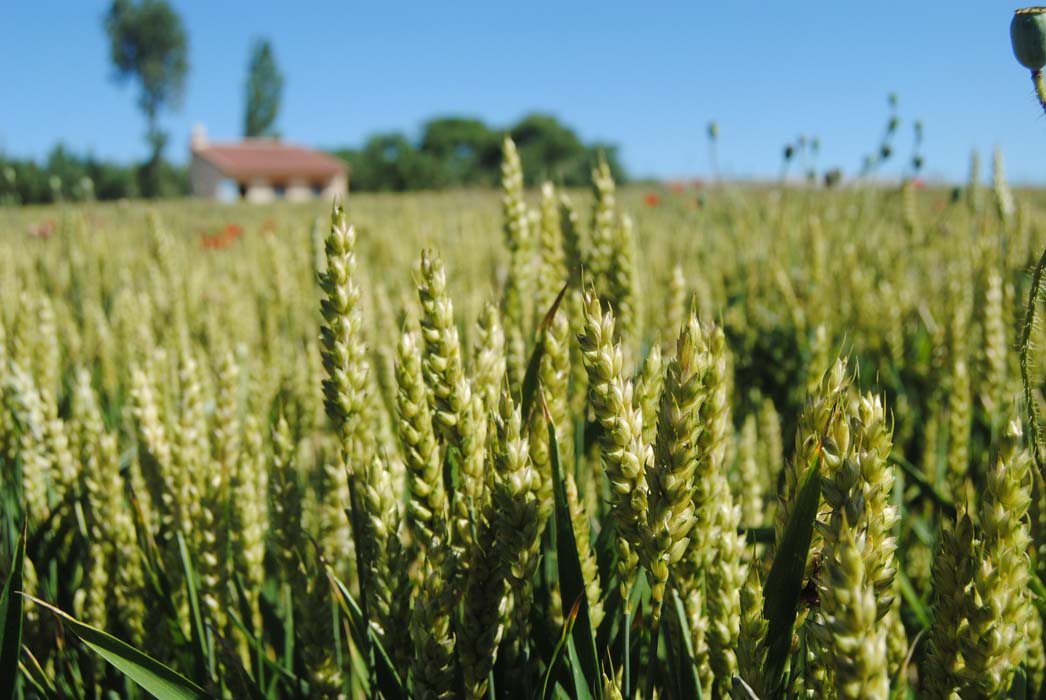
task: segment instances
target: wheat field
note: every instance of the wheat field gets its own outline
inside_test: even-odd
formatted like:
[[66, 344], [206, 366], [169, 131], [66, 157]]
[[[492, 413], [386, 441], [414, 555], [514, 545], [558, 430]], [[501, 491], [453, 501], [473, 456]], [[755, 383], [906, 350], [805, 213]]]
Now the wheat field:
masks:
[[1025, 316], [1044, 237], [1040, 195], [1008, 188], [998, 153], [991, 187], [973, 181], [955, 192], [869, 184], [829, 190], [790, 186], [616, 187], [606, 170], [594, 171], [592, 191], [525, 190], [516, 148], [505, 141], [501, 191], [352, 196], [342, 205], [219, 206], [192, 202], [90, 204], [0, 211], [0, 573], [7, 582], [0, 606], [0, 685], [18, 698], [600, 698], [1037, 698], [1046, 693], [1044, 638], [1046, 513], [1035, 407], [1042, 401], [1042, 327]]

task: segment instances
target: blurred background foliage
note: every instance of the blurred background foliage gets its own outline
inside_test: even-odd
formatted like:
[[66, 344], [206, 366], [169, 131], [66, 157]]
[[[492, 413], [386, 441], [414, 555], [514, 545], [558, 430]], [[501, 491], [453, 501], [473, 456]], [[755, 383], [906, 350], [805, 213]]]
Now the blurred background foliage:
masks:
[[[328, 150], [350, 165], [350, 188], [355, 191], [415, 191], [462, 187], [493, 187], [498, 183], [501, 139], [507, 133], [515, 140], [524, 159], [524, 177], [528, 187], [547, 180], [569, 187], [585, 186], [600, 155], [606, 159], [617, 182], [628, 181], [614, 144], [584, 143], [575, 131], [549, 114], [530, 113], [504, 131], [474, 118], [458, 116], [436, 117], [423, 125], [419, 139], [412, 139], [402, 132], [391, 131], [374, 134], [360, 147], [336, 147]], [[90, 154], [78, 155], [59, 143], [43, 162], [0, 156], [0, 203], [22, 204], [121, 199], [151, 195], [141, 188], [144, 164], [137, 166], [104, 160]], [[164, 160], [160, 166], [158, 189], [151, 197], [176, 197], [188, 195], [187, 167]]]

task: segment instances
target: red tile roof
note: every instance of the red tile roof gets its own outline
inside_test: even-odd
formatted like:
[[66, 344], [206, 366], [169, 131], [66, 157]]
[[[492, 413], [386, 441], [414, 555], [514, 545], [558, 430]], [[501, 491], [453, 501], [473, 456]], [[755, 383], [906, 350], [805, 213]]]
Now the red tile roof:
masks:
[[211, 163], [225, 175], [234, 178], [264, 177], [269, 178], [326, 178], [345, 173], [347, 169], [344, 162], [332, 156], [298, 146], [270, 139], [248, 139], [238, 143], [226, 144], [213, 144], [194, 150], [194, 154]]

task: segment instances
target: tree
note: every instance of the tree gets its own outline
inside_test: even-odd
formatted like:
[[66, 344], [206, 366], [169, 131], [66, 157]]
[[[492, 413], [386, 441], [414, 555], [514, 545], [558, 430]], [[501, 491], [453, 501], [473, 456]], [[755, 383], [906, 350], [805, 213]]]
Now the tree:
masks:
[[442, 165], [430, 155], [416, 149], [406, 136], [398, 132], [389, 132], [371, 135], [362, 149], [342, 149], [334, 151], [335, 155], [350, 164], [352, 189], [359, 191], [410, 191], [445, 187], [447, 183]]
[[539, 114], [528, 114], [510, 130], [510, 134], [518, 149], [524, 170], [524, 179], [529, 185], [545, 180], [566, 184], [573, 174], [579, 170], [581, 162], [585, 157], [585, 146], [577, 135], [551, 115]]
[[474, 118], [456, 117], [439, 117], [424, 124], [420, 150], [440, 163], [444, 170], [447, 183], [452, 186], [465, 186], [481, 184], [492, 185], [498, 181], [501, 146], [499, 136], [480, 120]]
[[138, 103], [147, 120], [146, 140], [150, 148], [150, 156], [139, 172], [142, 193], [147, 197], [162, 194], [162, 155], [168, 136], [159, 126], [159, 114], [166, 107], [178, 107], [183, 96], [188, 66], [186, 33], [179, 17], [165, 0], [114, 0], [103, 23], [111, 44], [111, 58], [119, 81], [137, 79], [140, 89]]
[[278, 134], [273, 128], [278, 115], [284, 80], [283, 76], [277, 68], [270, 42], [266, 39], [254, 41], [249, 59], [246, 89], [245, 137], [277, 136]]
[[[400, 132], [373, 134], [361, 148], [334, 149], [333, 154], [346, 161], [352, 169], [352, 188], [358, 191], [395, 191], [496, 185], [500, 179], [502, 134], [478, 119], [467, 117], [446, 116], [433, 119], [424, 124], [420, 140], [416, 144]], [[607, 160], [616, 181], [625, 182], [625, 175], [615, 146], [601, 143], [585, 144], [575, 132], [551, 116], [531, 113], [508, 131], [516, 143], [523, 161], [525, 183], [529, 186], [539, 185], [544, 180], [575, 187], [589, 184], [593, 169], [601, 159]]]
[[519, 151], [524, 171], [524, 180], [530, 186], [535, 186], [546, 180], [569, 186], [585, 186], [590, 182], [592, 169], [598, 162], [600, 156], [606, 159], [616, 180], [620, 183], [624, 181], [624, 171], [619, 162], [615, 147], [603, 144], [585, 145], [574, 131], [551, 115], [532, 113], [522, 118], [509, 132]]
[[618, 146], [610, 143], [595, 142], [586, 148], [586, 155], [583, 161], [581, 170], [572, 177], [567, 177], [564, 184], [575, 186], [582, 186], [590, 183], [592, 170], [597, 166], [600, 160], [605, 161], [608, 165], [615, 182], [620, 185], [628, 182], [628, 175], [620, 159]]

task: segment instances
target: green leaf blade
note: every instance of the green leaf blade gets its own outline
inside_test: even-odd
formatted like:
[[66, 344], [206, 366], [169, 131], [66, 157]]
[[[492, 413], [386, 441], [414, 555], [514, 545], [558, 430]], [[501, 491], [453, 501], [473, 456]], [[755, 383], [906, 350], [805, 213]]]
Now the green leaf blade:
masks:
[[530, 418], [538, 392], [541, 362], [544, 355], [544, 340], [565, 295], [569, 287], [569, 283], [563, 286], [552, 305], [547, 312], [539, 326], [536, 343], [528, 363], [521, 388], [520, 404], [521, 412], [524, 422], [529, 423]]
[[0, 697], [10, 698], [14, 696], [15, 687], [19, 673], [19, 663], [23, 618], [21, 591], [23, 583], [23, 572], [26, 543], [26, 531], [24, 526], [17, 546], [11, 571], [0, 595], [0, 667]]
[[101, 630], [81, 622], [58, 608], [32, 596], [22, 594], [26, 598], [55, 615], [67, 629], [80, 639], [85, 645], [158, 700], [214, 700], [204, 689], [154, 658]]
[[552, 687], [550, 683], [556, 669], [557, 664], [568, 641], [571, 638], [581, 604], [581, 600], [579, 597], [574, 603], [565, 620], [561, 636], [554, 649], [547, 668], [543, 683], [541, 696], [542, 700], [549, 700]]
[[594, 636], [589, 615], [587, 595], [568, 503], [559, 454], [559, 447], [555, 427], [542, 396], [541, 403], [548, 430], [554, 498], [554, 519], [560, 592], [562, 600], [580, 600], [577, 618], [568, 641], [568, 651], [574, 673], [576, 697], [581, 698], [590, 697], [593, 688], [597, 699], [602, 700], [602, 686]]
[[793, 628], [798, 612], [807, 558], [811, 542], [820, 499], [821, 481], [820, 466], [816, 463], [808, 468], [800, 483], [795, 507], [787, 524], [764, 587], [764, 616], [768, 622], [766, 676], [768, 685], [776, 696], [783, 680], [784, 671], [789, 655]]

